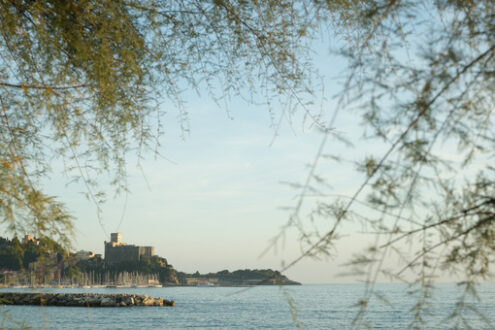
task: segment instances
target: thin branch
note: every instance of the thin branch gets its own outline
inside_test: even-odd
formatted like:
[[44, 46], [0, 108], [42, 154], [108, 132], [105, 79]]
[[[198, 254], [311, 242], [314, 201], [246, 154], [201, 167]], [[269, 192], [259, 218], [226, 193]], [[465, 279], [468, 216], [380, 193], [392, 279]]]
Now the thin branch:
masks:
[[485, 223], [494, 222], [495, 218], [491, 215], [478, 221], [477, 223], [456, 235], [456, 236], [448, 238], [428, 248], [418, 255], [410, 262], [399, 271], [396, 275], [399, 276], [407, 269], [414, 265], [414, 263], [428, 253], [441, 246], [445, 244], [458, 239], [468, 234], [475, 229], [485, 224]]
[[442, 220], [432, 224], [427, 225], [417, 229], [409, 231], [398, 237], [380, 246], [379, 248], [384, 248], [391, 245], [404, 238], [414, 234], [421, 231], [446, 224], [459, 219], [468, 215], [472, 211], [477, 209], [491, 202], [491, 199], [477, 205], [467, 209], [461, 211], [461, 214]]
[[350, 200], [343, 209], [342, 215], [337, 218], [335, 223], [331, 230], [310, 247], [304, 251], [301, 255], [293, 260], [280, 270], [280, 272], [284, 272], [292, 267], [307, 256], [309, 255], [323, 243], [333, 237], [337, 228], [347, 212], [357, 198], [384, 163], [396, 148], [402, 140], [403, 141], [410, 131], [426, 113], [427, 111], [438, 99], [442, 95], [449, 89], [451, 85], [455, 82], [467, 71], [473, 66], [495, 50], [495, 44], [494, 44], [484, 52], [471, 61], [471, 62], [463, 67], [462, 70], [458, 71], [456, 75], [449, 80], [439, 92], [427, 103], [423, 107], [423, 108], [400, 136], [395, 141], [385, 154], [383, 155], [378, 164], [357, 190]]
[[68, 86], [46, 86], [30, 85], [26, 85], [22, 83], [18, 84], [9, 83], [0, 81], [0, 86], [12, 88], [23, 89], [29, 89], [50, 90], [65, 90], [83, 88], [87, 88], [93, 86], [89, 84], [84, 84]]

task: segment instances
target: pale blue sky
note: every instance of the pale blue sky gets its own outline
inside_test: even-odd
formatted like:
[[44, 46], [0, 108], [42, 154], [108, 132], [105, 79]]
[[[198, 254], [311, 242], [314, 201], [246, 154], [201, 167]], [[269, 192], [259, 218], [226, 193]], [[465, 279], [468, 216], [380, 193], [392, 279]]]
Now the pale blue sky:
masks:
[[[154, 159], [150, 153], [142, 164], [142, 170], [136, 166], [137, 159], [129, 159], [129, 193], [126, 204], [124, 195], [108, 202], [103, 206], [102, 220], [107, 233], [120, 230], [126, 243], [155, 246], [156, 253], [164, 257], [179, 270], [189, 272], [200, 271], [201, 273], [249, 268], [268, 268], [279, 269], [283, 263], [295, 259], [301, 252], [296, 232], [289, 231], [286, 238], [276, 251], [271, 251], [260, 259], [260, 254], [288, 220], [289, 211], [278, 209], [285, 206], [295, 206], [298, 191], [281, 182], [304, 183], [308, 172], [307, 164], [312, 162], [323, 135], [304, 123], [302, 111], [295, 115], [291, 121], [283, 119], [276, 140], [271, 144], [275, 132], [267, 108], [247, 104], [234, 98], [229, 105], [229, 114], [206, 96], [201, 97], [189, 92], [186, 96], [190, 125], [190, 134], [183, 139], [177, 119], [177, 111], [167, 107], [167, 114], [162, 118], [165, 133], [161, 140], [160, 153], [168, 159]], [[360, 251], [373, 240], [355, 232], [362, 230], [360, 225], [353, 223], [344, 225], [340, 233], [349, 235], [340, 240], [334, 258], [320, 261], [304, 260], [286, 273], [291, 278], [305, 283], [348, 282], [352, 279], [336, 276], [346, 270], [340, 266], [349, 260], [352, 254]], [[65, 186], [66, 179], [56, 174], [60, 165], [54, 164], [54, 178], [48, 186], [51, 193], [60, 196], [76, 217], [76, 248], [103, 253], [103, 242], [106, 238], [97, 218], [95, 206], [79, 194], [86, 189], [81, 185]], [[384, 153], [387, 147], [377, 142], [369, 143], [362, 140], [362, 129], [359, 125], [360, 117], [341, 111], [333, 127], [357, 145], [356, 149], [350, 149], [332, 139], [326, 144], [325, 153], [339, 154], [347, 159], [363, 159], [367, 155]], [[324, 95], [316, 94], [315, 105], [308, 109], [317, 114], [322, 108], [328, 121], [336, 107], [332, 97], [342, 88], [334, 77], [341, 74], [345, 66], [343, 62], [327, 53], [328, 44], [316, 44], [315, 62], [324, 78], [325, 90]], [[323, 173], [331, 186], [330, 192], [351, 196], [363, 180], [352, 165], [323, 162], [318, 167], [318, 172]], [[328, 231], [333, 223], [316, 223], [322, 232]], [[280, 116], [283, 109], [275, 109], [276, 116]], [[392, 266], [395, 261], [391, 259], [385, 266]]]
[[[285, 246], [276, 254], [270, 253], [259, 260], [259, 255], [266, 248], [269, 239], [278, 233], [280, 227], [287, 221], [288, 212], [277, 208], [294, 205], [298, 191], [281, 182], [303, 182], [307, 173], [307, 163], [311, 162], [318, 148], [322, 135], [314, 130], [302, 131], [299, 126], [291, 128], [284, 122], [274, 144], [270, 146], [274, 132], [270, 125], [268, 114], [262, 109], [246, 105], [242, 108], [232, 110], [233, 121], [211, 101], [190, 103], [191, 133], [185, 140], [181, 140], [179, 128], [173, 118], [163, 139], [161, 153], [173, 162], [163, 159], [150, 159], [141, 163], [144, 174], [130, 160], [129, 173], [129, 193], [123, 221], [120, 227], [125, 242], [143, 245], [153, 245], [159, 255], [165, 256], [178, 270], [208, 272], [224, 269], [253, 268], [279, 268], [282, 260], [289, 261], [299, 253], [296, 237], [288, 237]], [[76, 192], [83, 187], [61, 185], [53, 193], [62, 196], [70, 209], [75, 211], [77, 231], [77, 247], [102, 253], [105, 236], [97, 221], [95, 207]], [[297, 267], [288, 274], [295, 279], [307, 282], [332, 282], [335, 263], [312, 263], [313, 272], [308, 273], [306, 267]], [[102, 217], [106, 231], [112, 232], [117, 229], [126, 199], [122, 196], [105, 204]], [[352, 180], [337, 177], [333, 183], [351, 188]]]
[[[303, 183], [308, 173], [307, 164], [311, 162], [318, 149], [323, 135], [303, 121], [301, 111], [290, 120], [284, 119], [274, 143], [270, 145], [275, 134], [267, 108], [247, 104], [234, 98], [229, 105], [229, 114], [207, 97], [199, 97], [194, 93], [188, 93], [186, 106], [189, 113], [190, 133], [183, 140], [175, 110], [169, 108], [163, 119], [165, 133], [162, 137], [160, 153], [168, 159], [154, 159], [151, 154], [141, 163], [143, 172], [136, 166], [137, 160], [129, 159], [129, 194], [125, 205], [125, 195], [107, 202], [103, 207], [102, 220], [107, 233], [115, 231], [124, 212], [123, 220], [119, 229], [125, 242], [142, 245], [153, 245], [157, 254], [167, 258], [178, 270], [189, 272], [198, 270], [202, 273], [224, 269], [255, 268], [280, 268], [283, 261], [289, 262], [301, 252], [295, 233], [290, 232], [276, 253], [272, 251], [260, 258], [260, 254], [268, 245], [269, 241], [287, 221], [289, 213], [278, 207], [294, 206], [298, 191], [281, 182]], [[103, 253], [103, 241], [107, 239], [97, 219], [95, 206], [79, 194], [85, 187], [74, 184], [66, 187], [64, 177], [56, 177], [49, 185], [50, 193], [61, 196], [76, 217], [77, 248]], [[343, 271], [337, 266], [346, 261], [354, 249], [363, 247], [362, 243], [355, 243], [353, 237], [343, 241], [343, 247], [337, 259], [332, 261], [304, 261], [286, 274], [293, 279], [305, 282], [324, 282], [347, 281], [335, 275]], [[328, 120], [334, 111], [332, 96], [340, 89], [330, 77], [338, 75], [344, 66], [334, 57], [327, 56], [327, 49], [321, 46], [315, 59], [325, 79], [325, 101], [317, 93], [314, 106], [308, 109], [317, 114], [322, 108]], [[350, 194], [361, 178], [350, 176], [325, 168], [326, 173], [336, 193]], [[335, 128], [350, 138], [360, 137], [361, 133], [357, 125], [358, 118], [340, 114]], [[327, 152], [351, 154], [342, 144], [331, 141], [327, 145]], [[275, 109], [275, 115], [280, 116], [283, 109]]]

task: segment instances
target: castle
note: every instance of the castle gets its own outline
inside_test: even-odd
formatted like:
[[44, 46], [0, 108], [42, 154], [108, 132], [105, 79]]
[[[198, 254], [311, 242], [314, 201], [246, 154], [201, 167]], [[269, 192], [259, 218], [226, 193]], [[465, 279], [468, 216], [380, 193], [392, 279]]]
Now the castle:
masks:
[[129, 245], [122, 242], [122, 233], [111, 233], [111, 242], [105, 242], [105, 254], [104, 259], [106, 263], [114, 263], [126, 261], [137, 261], [154, 256], [154, 247], [150, 246], [143, 246]]

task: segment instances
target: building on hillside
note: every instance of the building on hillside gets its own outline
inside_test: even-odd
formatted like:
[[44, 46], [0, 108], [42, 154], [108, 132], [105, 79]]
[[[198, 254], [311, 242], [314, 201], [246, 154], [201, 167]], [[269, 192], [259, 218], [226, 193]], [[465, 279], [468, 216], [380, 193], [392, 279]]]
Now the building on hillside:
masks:
[[23, 244], [29, 244], [27, 243], [32, 242], [37, 245], [38, 243], [38, 241], [33, 236], [29, 235], [25, 235], [23, 239]]
[[106, 263], [115, 263], [125, 261], [138, 261], [144, 258], [151, 258], [154, 254], [154, 247], [150, 246], [139, 246], [127, 244], [122, 241], [122, 237], [121, 233], [111, 233], [111, 242], [105, 242], [105, 257], [104, 259]]
[[96, 256], [94, 252], [90, 251], [87, 251], [81, 250], [73, 254], [77, 261], [82, 260], [87, 260], [95, 257]]

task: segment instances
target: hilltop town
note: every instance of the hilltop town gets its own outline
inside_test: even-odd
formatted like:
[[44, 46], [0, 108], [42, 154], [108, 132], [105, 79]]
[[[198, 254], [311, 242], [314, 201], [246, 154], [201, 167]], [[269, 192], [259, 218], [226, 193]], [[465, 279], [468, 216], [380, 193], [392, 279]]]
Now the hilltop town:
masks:
[[104, 241], [104, 256], [90, 251], [80, 251], [73, 253], [68, 253], [57, 243], [48, 239], [37, 239], [30, 235], [26, 235], [21, 242], [16, 238], [10, 240], [0, 237], [0, 283], [4, 286], [64, 286], [97, 287], [104, 286], [111, 287], [174, 286], [237, 286], [260, 285], [296, 285], [301, 283], [290, 280], [279, 272], [268, 269], [264, 270], [237, 270], [232, 272], [225, 270], [215, 273], [202, 274], [198, 272], [191, 274], [178, 271], [164, 258], [155, 254], [154, 246], [141, 246], [125, 243], [122, 239], [122, 233], [111, 233], [109, 242]]

